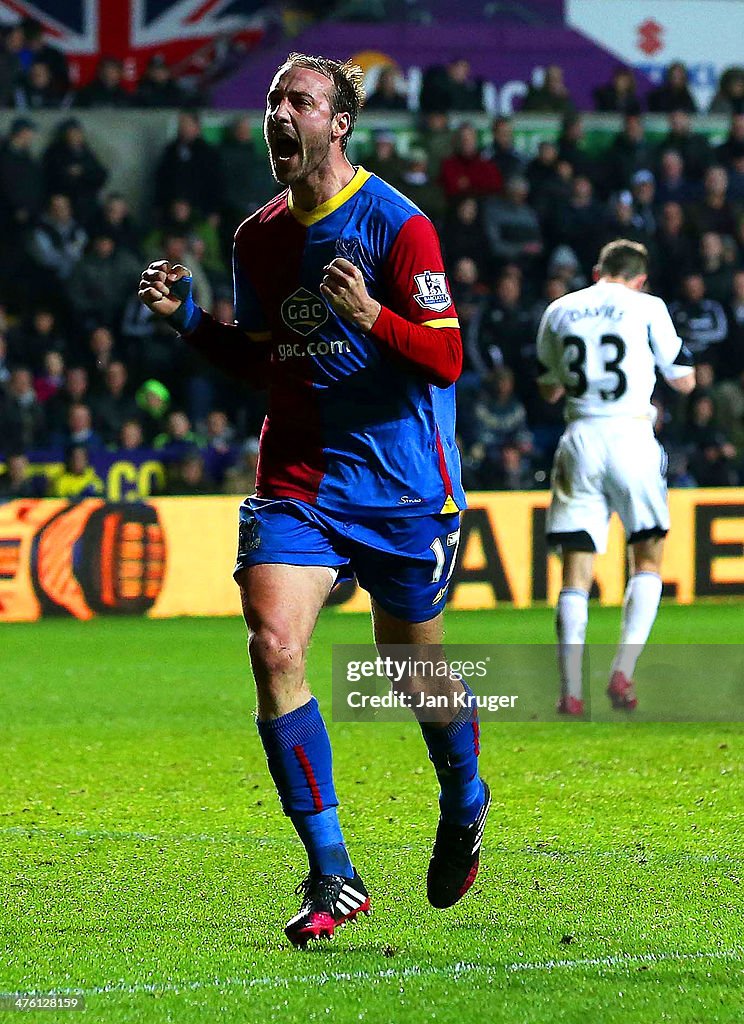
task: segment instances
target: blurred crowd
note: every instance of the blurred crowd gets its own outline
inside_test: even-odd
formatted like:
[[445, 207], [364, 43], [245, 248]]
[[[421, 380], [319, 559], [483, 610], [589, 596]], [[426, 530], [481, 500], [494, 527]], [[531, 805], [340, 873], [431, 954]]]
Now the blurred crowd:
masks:
[[[552, 456], [563, 425], [561, 405], [545, 405], [537, 390], [536, 331], [547, 303], [590, 282], [598, 249], [620, 235], [645, 243], [651, 255], [650, 289], [667, 301], [679, 334], [695, 354], [697, 389], [686, 399], [658, 386], [656, 429], [669, 454], [671, 486], [714, 486], [744, 483], [744, 112], [732, 105], [727, 139], [713, 148], [685, 104], [671, 104], [665, 136], [652, 144], [638, 108], [626, 105], [621, 127], [602, 153], [587, 147], [581, 114], [566, 108], [558, 140], [548, 133], [528, 159], [515, 147], [513, 123], [497, 117], [485, 136], [460, 117], [455, 129], [442, 92], [420, 116], [412, 143], [402, 152], [396, 134], [381, 129], [358, 159], [413, 200], [438, 226], [465, 342], [465, 368], [458, 386], [459, 438], [468, 488], [522, 489], [546, 486]], [[96, 456], [111, 451], [133, 460], [156, 457], [166, 468], [161, 488], [171, 494], [248, 493], [253, 481], [264, 399], [211, 370], [137, 300], [140, 271], [151, 259], [165, 258], [192, 268], [198, 302], [226, 323], [233, 320], [230, 262], [231, 238], [237, 223], [275, 193], [264, 152], [254, 144], [250, 118], [238, 117], [215, 145], [206, 141], [196, 111], [179, 114], [177, 135], [158, 155], [153, 205], [144, 224], [136, 221], [124, 197], [107, 189], [108, 171], [89, 144], [82, 123], [65, 113], [46, 151], [36, 157], [34, 120], [19, 114], [0, 148], [0, 444], [8, 469], [0, 478], [0, 497], [47, 493], [70, 497], [103, 493]], [[46, 479], [29, 475], [29, 460], [65, 463]]]

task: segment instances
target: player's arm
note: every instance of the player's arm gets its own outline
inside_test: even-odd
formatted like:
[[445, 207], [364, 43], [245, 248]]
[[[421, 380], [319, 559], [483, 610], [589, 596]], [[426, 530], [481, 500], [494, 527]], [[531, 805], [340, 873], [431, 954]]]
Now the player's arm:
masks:
[[565, 393], [565, 387], [560, 377], [559, 371], [561, 364], [558, 359], [557, 338], [550, 325], [550, 306], [542, 316], [538, 332], [537, 343], [537, 355], [540, 371], [537, 381], [539, 391], [542, 398], [547, 402], [551, 404], [558, 402]]
[[[171, 264], [166, 261], [158, 261], [151, 264], [143, 273], [138, 294], [141, 301], [156, 314], [164, 317], [179, 333], [186, 343], [197, 351], [211, 364], [229, 375], [259, 388], [265, 387], [270, 352], [268, 331], [246, 331], [238, 324], [225, 324], [218, 321], [194, 302], [191, 275], [186, 267]], [[236, 300], [240, 297], [236, 286]]]
[[[430, 383], [440, 387], [448, 387], [458, 379], [462, 368], [462, 343], [456, 311], [450, 296], [438, 238], [431, 222], [422, 215], [415, 215], [404, 223], [391, 247], [382, 270], [388, 305], [383, 305], [368, 294], [362, 273], [347, 260], [335, 259], [327, 268], [320, 290], [337, 314], [371, 335], [381, 346]], [[433, 308], [418, 301], [426, 298], [416, 278], [423, 280], [427, 272], [432, 283]]]
[[648, 338], [655, 360], [657, 368], [669, 385], [676, 391], [683, 394], [690, 394], [695, 388], [695, 372], [692, 354], [679, 336], [666, 306], [662, 300], [654, 297], [648, 324]]

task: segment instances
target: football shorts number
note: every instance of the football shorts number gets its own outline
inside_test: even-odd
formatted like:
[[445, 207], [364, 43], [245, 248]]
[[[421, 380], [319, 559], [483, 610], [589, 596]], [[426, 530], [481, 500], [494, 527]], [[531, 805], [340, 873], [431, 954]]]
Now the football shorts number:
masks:
[[[444, 547], [440, 538], [436, 538], [430, 546], [435, 556], [436, 563], [431, 582], [435, 583], [439, 582], [442, 576], [446, 562], [446, 557]], [[454, 570], [460, 538], [460, 528], [452, 532], [447, 535], [446, 540], [447, 548], [452, 550], [450, 564], [445, 583], [449, 582]]]

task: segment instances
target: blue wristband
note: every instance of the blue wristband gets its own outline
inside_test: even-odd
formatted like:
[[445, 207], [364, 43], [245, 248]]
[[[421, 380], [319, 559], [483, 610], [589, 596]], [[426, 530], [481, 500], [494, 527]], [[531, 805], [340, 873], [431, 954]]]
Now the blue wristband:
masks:
[[188, 333], [196, 328], [202, 316], [202, 310], [194, 301], [192, 288], [193, 280], [191, 276], [185, 276], [170, 285], [170, 291], [174, 298], [181, 300], [181, 306], [172, 314], [166, 318], [167, 322], [180, 333]]

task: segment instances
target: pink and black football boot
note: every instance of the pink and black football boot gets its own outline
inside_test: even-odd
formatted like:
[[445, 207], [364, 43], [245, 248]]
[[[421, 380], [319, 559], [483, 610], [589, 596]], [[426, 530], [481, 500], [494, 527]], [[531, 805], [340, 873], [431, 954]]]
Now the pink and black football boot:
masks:
[[304, 949], [310, 939], [325, 938], [330, 940], [336, 928], [352, 920], [360, 913], [369, 914], [371, 909], [370, 897], [359, 875], [356, 870], [352, 879], [341, 875], [310, 873], [296, 889], [298, 895], [303, 894], [303, 900], [298, 912], [285, 926], [285, 934], [294, 946]]
[[427, 877], [427, 896], [432, 906], [439, 909], [451, 907], [461, 899], [472, 885], [478, 872], [480, 847], [491, 802], [491, 794], [488, 785], [484, 782], [484, 803], [475, 821], [471, 825], [461, 826], [449, 823], [440, 818]]
[[579, 717], [583, 716], [584, 712], [584, 704], [583, 700], [574, 697], [570, 695], [564, 695], [558, 700], [556, 707], [557, 714]]

